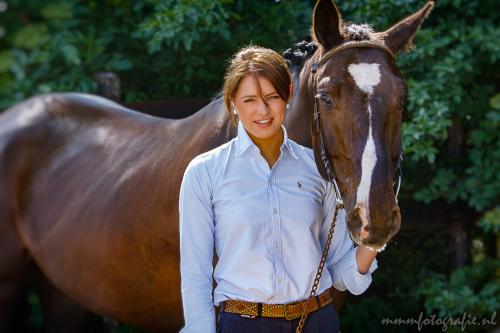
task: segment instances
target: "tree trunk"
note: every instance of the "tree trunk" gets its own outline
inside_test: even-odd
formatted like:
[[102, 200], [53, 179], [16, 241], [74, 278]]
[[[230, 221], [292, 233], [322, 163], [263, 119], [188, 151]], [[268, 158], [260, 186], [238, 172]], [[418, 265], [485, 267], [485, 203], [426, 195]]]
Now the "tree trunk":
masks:
[[478, 217], [476, 213], [469, 208], [464, 203], [444, 206], [451, 210], [448, 214], [450, 235], [450, 264], [452, 270], [469, 265], [471, 261], [471, 247], [472, 242], [470, 232], [474, 225], [474, 224]]

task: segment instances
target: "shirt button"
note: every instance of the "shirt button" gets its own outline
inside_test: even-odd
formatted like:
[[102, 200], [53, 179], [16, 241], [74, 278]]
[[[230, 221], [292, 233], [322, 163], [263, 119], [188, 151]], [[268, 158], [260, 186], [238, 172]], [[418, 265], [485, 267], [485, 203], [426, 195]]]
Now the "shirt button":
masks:
[[281, 283], [282, 281], [282, 279], [280, 278], [278, 278], [278, 282]]
[[276, 243], [275, 242], [273, 246], [275, 247], [273, 248], [278, 248], [278, 244]]
[[273, 213], [276, 214], [277, 212], [277, 208], [273, 208]]

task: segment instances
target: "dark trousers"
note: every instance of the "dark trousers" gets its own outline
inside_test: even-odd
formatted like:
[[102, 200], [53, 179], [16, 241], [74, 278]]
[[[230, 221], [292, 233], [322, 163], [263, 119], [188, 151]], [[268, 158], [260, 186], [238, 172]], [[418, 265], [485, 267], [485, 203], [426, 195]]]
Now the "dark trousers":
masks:
[[[224, 312], [220, 312], [217, 333], [294, 333], [298, 325], [300, 318], [292, 320], [287, 320], [284, 318], [275, 318], [259, 317], [254, 319], [242, 317], [238, 314]], [[331, 303], [326, 306], [316, 311], [309, 313], [302, 332], [305, 333], [337, 333], [340, 331], [339, 326], [339, 318], [335, 306]]]

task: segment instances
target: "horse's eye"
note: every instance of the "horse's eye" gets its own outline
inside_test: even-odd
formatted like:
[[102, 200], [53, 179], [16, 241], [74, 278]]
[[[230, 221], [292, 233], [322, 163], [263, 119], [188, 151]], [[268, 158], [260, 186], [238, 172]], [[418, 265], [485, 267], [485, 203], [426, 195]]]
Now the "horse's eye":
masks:
[[315, 96], [320, 99], [322, 103], [323, 103], [329, 106], [333, 106], [333, 101], [330, 95], [326, 93], [320, 93]]

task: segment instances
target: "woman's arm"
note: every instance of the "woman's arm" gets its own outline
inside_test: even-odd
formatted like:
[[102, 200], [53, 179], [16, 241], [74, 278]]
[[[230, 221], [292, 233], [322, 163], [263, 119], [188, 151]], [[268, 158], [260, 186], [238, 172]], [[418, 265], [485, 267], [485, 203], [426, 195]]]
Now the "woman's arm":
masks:
[[185, 326], [180, 332], [185, 333], [215, 333], [215, 313], [212, 295], [212, 277], [213, 269], [212, 264], [214, 240], [214, 218], [211, 201], [211, 189], [209, 176], [201, 159], [195, 158], [188, 166], [184, 174], [179, 195], [179, 216], [181, 287]]
[[371, 250], [364, 246], [358, 246], [356, 249], [356, 258], [358, 269], [361, 274], [365, 274], [369, 269], [371, 265], [377, 254], [377, 252]]

